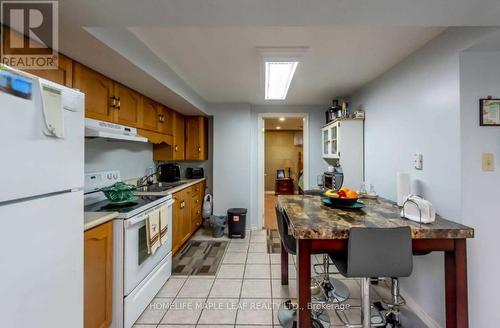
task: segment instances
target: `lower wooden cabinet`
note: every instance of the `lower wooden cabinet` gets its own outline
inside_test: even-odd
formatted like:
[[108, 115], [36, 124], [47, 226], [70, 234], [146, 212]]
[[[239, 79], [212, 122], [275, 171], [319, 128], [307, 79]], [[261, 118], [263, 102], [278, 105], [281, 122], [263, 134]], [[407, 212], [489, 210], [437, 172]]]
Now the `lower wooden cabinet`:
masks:
[[113, 228], [112, 221], [88, 230], [84, 232], [84, 328], [105, 328], [109, 327], [112, 321], [112, 295], [113, 273]]
[[173, 208], [173, 239], [172, 252], [175, 254], [201, 225], [202, 223], [202, 206], [205, 188], [205, 182], [203, 181], [173, 194], [175, 202]]

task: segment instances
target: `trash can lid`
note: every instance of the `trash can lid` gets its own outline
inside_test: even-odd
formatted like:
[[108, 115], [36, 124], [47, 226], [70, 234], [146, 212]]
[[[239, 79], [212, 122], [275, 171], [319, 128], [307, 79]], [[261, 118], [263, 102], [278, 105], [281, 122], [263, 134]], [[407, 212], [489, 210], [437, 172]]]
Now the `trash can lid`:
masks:
[[233, 214], [238, 215], [245, 214], [247, 213], [247, 209], [245, 208], [231, 208], [229, 209], [228, 210], [228, 215]]

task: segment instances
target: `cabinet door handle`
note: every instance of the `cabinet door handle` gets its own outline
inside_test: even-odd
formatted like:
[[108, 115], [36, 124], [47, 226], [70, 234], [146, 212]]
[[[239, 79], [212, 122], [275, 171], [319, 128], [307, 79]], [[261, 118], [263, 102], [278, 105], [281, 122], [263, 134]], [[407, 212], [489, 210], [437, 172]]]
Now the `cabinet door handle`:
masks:
[[198, 148], [198, 152], [201, 153], [201, 147], [199, 146]]
[[176, 153], [178, 150], [178, 145], [176, 145], [174, 147]]
[[109, 97], [111, 98], [111, 105], [112, 109], [116, 109], [116, 97], [114, 96]]
[[121, 101], [119, 97], [117, 97], [117, 109], [120, 110], [121, 108]]

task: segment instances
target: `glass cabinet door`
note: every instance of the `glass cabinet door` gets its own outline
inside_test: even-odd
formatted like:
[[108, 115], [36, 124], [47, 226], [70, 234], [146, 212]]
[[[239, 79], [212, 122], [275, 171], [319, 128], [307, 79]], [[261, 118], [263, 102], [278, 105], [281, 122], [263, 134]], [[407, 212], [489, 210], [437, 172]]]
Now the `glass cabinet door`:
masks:
[[330, 141], [331, 139], [330, 146], [330, 155], [336, 156], [338, 152], [338, 126], [339, 125], [335, 124], [331, 126], [329, 130], [330, 136]]
[[330, 130], [326, 129], [324, 130], [323, 131], [323, 154], [324, 156], [329, 155], [329, 131]]

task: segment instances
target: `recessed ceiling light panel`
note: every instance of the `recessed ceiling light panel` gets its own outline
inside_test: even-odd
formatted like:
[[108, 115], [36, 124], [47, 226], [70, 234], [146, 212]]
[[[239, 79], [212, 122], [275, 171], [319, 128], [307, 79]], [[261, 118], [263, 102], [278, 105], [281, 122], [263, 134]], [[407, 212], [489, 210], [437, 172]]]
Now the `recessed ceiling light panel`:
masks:
[[286, 99], [289, 87], [293, 77], [298, 64], [298, 62], [276, 62], [265, 62], [265, 100], [282, 100]]
[[281, 122], [285, 121], [285, 117], [281, 117], [280, 116], [279, 121], [283, 121]]
[[263, 84], [264, 94], [265, 100], [282, 100], [286, 99], [288, 91], [298, 65], [303, 59], [304, 54], [308, 51], [308, 47], [279, 47], [275, 48], [269, 47], [258, 47], [258, 52], [260, 53], [262, 62]]

